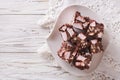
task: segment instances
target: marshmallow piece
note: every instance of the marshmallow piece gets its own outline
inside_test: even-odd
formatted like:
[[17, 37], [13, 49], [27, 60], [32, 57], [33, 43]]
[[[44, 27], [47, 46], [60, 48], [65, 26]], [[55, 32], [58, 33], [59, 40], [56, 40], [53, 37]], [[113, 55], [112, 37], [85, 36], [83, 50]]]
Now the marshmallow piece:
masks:
[[89, 35], [92, 36], [96, 33], [93, 32], [90, 32]]
[[83, 29], [82, 24], [78, 23], [73, 23], [73, 27], [80, 29]]
[[67, 30], [71, 37], [74, 35], [74, 32], [72, 28], [67, 28]]
[[70, 57], [70, 52], [65, 52], [64, 55], [64, 57], [67, 61]]
[[88, 26], [89, 22], [85, 22], [83, 25], [84, 29], [85, 28]]
[[67, 41], [67, 36], [66, 32], [61, 32], [62, 37], [64, 41]]
[[85, 55], [87, 55], [85, 56], [89, 55], [91, 54], [87, 52]]
[[98, 37], [101, 38], [102, 38], [103, 33], [101, 31], [99, 34], [98, 32]]
[[80, 33], [78, 36], [79, 38], [83, 40], [87, 38], [86, 37], [84, 34]]
[[82, 22], [85, 22], [85, 19], [81, 16], [79, 16], [75, 19], [80, 21]]
[[94, 20], [91, 24], [90, 22], [90, 26], [96, 27], [94, 26], [96, 26], [96, 22]]
[[83, 62], [81, 62], [81, 66], [85, 66], [85, 63]]
[[66, 27], [68, 26], [64, 25], [60, 27], [59, 30], [59, 31], [66, 32], [64, 31], [68, 28]]
[[96, 38], [95, 40], [91, 40], [92, 45], [93, 44], [96, 44], [97, 42]]
[[57, 54], [61, 57], [62, 57], [64, 52], [66, 51], [64, 50], [61, 51]]
[[80, 62], [76, 62], [75, 65], [77, 66], [81, 66], [81, 63]]
[[75, 56], [76, 54], [76, 52], [74, 52], [73, 51], [72, 56]]
[[64, 47], [62, 46], [58, 52], [58, 56], [62, 57], [65, 52], [66, 51]]
[[74, 64], [78, 67], [85, 66], [84, 62], [77, 62]]
[[60, 52], [58, 54], [61, 58], [63, 54], [63, 52]]
[[77, 60], [84, 61], [86, 58], [80, 55], [77, 57]]
[[91, 64], [91, 60], [88, 65], [87, 63], [88, 66], [92, 65]]
[[66, 30], [67, 26], [63, 26], [62, 29], [64, 32]]

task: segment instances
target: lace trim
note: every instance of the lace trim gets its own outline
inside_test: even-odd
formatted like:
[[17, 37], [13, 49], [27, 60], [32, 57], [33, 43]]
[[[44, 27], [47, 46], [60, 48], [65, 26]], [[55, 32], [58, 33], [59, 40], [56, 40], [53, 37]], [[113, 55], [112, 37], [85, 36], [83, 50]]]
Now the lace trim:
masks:
[[106, 55], [107, 56], [103, 57], [103, 61], [102, 62], [107, 65], [109, 65], [109, 67], [110, 67], [114, 70], [118, 72], [120, 72], [120, 63], [114, 59], [109, 55], [110, 56]]
[[[96, 0], [92, 1], [94, 0], [89, 0], [89, 3], [88, 0], [82, 0], [84, 1], [79, 1], [79, 3], [74, 3], [77, 4], [83, 5], [88, 7], [94, 11], [103, 18], [104, 22], [105, 21], [107, 26], [106, 26], [108, 30], [109, 28], [109, 34], [111, 35], [110, 40], [113, 40], [115, 44], [119, 44], [120, 37], [117, 35], [120, 35], [120, 28], [119, 30], [120, 24], [120, 11], [116, 6], [115, 8], [115, 4], [112, 3], [115, 3], [111, 0]], [[101, 64], [105, 64], [107, 69], [107, 67], [111, 68], [108, 70], [113, 70], [114, 73], [109, 73], [109, 71], [105, 71], [107, 72], [105, 74], [104, 71], [101, 70], [101, 67], [98, 71], [97, 69], [93, 74], [92, 72], [92, 79], [90, 80], [118, 80], [114, 78], [117, 78], [115, 77], [113, 78], [112, 76], [117, 74], [113, 74], [115, 73], [120, 74], [119, 71], [120, 73], [120, 62], [116, 61], [113, 57], [115, 56], [110, 56], [109, 53], [105, 55], [102, 60]], [[51, 0], [52, 2], [49, 4], [54, 4], [55, 5], [51, 5], [50, 10], [49, 8], [47, 16], [49, 17], [49, 19], [53, 18], [51, 19], [56, 19], [56, 18], [62, 7], [63, 3], [64, 0], [54, 0], [55, 2], [53, 3], [53, 0]], [[53, 27], [53, 24], [51, 24], [55, 22], [49, 22], [49, 25], [46, 26], [50, 27], [50, 31]], [[111, 75], [106, 75], [109, 74]], [[77, 1], [79, 0], [75, 0]], [[46, 20], [45, 22], [47, 22]]]
[[116, 80], [114, 78], [109, 75], [104, 74], [106, 73], [99, 72], [95, 72], [91, 75], [94, 76], [90, 79], [93, 80]]

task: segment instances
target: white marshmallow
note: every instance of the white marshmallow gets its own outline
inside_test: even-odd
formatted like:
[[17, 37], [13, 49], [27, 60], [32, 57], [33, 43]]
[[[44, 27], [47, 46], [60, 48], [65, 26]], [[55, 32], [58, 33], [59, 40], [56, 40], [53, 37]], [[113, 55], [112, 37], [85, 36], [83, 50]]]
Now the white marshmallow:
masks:
[[91, 40], [92, 45], [93, 44], [96, 44], [97, 42], [97, 40]]
[[81, 39], [83, 40], [87, 37], [83, 34], [81, 33], [77, 36]]
[[82, 22], [85, 22], [85, 19], [83, 17], [79, 16], [76, 18], [76, 19]]
[[61, 32], [62, 37], [64, 41], [67, 41], [67, 36], [66, 32]]
[[74, 34], [74, 32], [72, 28], [67, 28], [68, 33], [69, 31], [70, 36], [73, 36]]
[[90, 26], [96, 26], [96, 22], [95, 21], [91, 23]]
[[101, 38], [103, 34], [101, 31], [99, 34], [98, 32], [98, 37]]
[[74, 23], [73, 26], [74, 27], [79, 29], [83, 29], [82, 24], [78, 23]]
[[65, 59], [69, 59], [70, 55], [70, 52], [66, 52], [65, 51], [64, 56]]
[[86, 58], [80, 55], [77, 57], [77, 61], [78, 60], [84, 61]]

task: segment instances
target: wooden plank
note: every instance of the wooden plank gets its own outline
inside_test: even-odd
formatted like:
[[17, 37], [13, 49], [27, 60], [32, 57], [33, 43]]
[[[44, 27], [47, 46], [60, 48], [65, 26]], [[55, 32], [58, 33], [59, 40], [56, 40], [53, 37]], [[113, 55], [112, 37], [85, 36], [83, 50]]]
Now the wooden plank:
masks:
[[31, 53], [27, 54], [28, 53], [21, 53], [23, 54], [17, 53], [13, 54], [9, 53], [3, 54], [5, 53], [1, 53], [0, 56], [0, 79], [3, 80], [74, 80], [72, 79], [77, 80], [88, 80], [91, 78], [85, 79], [84, 79], [81, 77], [77, 77], [66, 72], [62, 69], [54, 62], [52, 62], [47, 59], [46, 59], [39, 57], [39, 55], [35, 53]]
[[4, 15], [13, 14], [11, 15], [16, 14], [18, 15], [23, 14], [46, 14], [47, 10], [49, 6], [48, 5], [48, 0], [0, 0], [0, 15]]
[[7, 26], [7, 23], [9, 27], [10, 25], [8, 24], [24, 24], [22, 23], [29, 24], [36, 24], [39, 19], [43, 19], [44, 17], [44, 15], [0, 15], [0, 24], [6, 24]]
[[39, 27], [36, 23], [40, 17], [42, 20], [43, 16], [41, 15], [42, 16], [36, 15], [3, 15], [1, 16], [0, 17], [0, 37], [1, 35], [0, 40], [0, 52], [27, 52], [27, 53], [30, 52], [36, 52], [39, 47], [42, 46], [45, 41], [47, 34], [48, 36], [49, 30], [47, 29], [48, 30]]
[[0, 0], [0, 37], [0, 52], [5, 52], [3, 53], [10, 52], [14, 52], [12, 53], [19, 52], [27, 52], [25, 53], [32, 52], [36, 52], [38, 48], [38, 47], [42, 46], [42, 45], [45, 41], [45, 37], [49, 32], [49, 30], [41, 29], [36, 23], [39, 19], [43, 19], [43, 17], [46, 12], [48, 8], [48, 0]]

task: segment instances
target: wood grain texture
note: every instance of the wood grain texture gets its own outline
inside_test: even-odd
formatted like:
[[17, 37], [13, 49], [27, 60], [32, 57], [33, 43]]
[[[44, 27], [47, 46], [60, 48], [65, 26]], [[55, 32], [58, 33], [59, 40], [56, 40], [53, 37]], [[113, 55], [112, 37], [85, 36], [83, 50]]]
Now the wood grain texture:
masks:
[[9, 52], [14, 52], [12, 53], [19, 52], [17, 53], [24, 52], [36, 52], [38, 48], [38, 47], [42, 46], [45, 41], [46, 36], [49, 32], [49, 30], [46, 30], [41, 28], [36, 24], [39, 19], [43, 19], [49, 6], [48, 5], [48, 0], [0, 0], [0, 37], [0, 50], [1, 54], [3, 51], [4, 53]]
[[19, 54], [21, 53], [17, 53], [11, 54], [13, 53], [9, 53], [3, 54], [5, 53], [0, 53], [0, 80], [88, 80], [86, 79], [82, 79], [82, 77], [77, 77], [69, 74], [59, 67], [54, 63], [49, 60], [45, 60], [44, 58], [39, 58], [41, 57], [37, 55], [39, 54], [33, 53], [25, 53]]
[[36, 14], [40, 15], [41, 14], [45, 14], [48, 8], [48, 0], [0, 0], [0, 15], [5, 15], [12, 14], [16, 15], [15, 14], [19, 15], [17, 14], [27, 14], [25, 15], [29, 14], [31, 15], [32, 14]]
[[69, 74], [56, 65], [57, 64], [50, 61], [52, 60], [48, 60], [41, 57], [36, 53], [38, 48], [42, 46], [45, 42], [46, 37], [49, 33], [49, 30], [47, 29], [40, 28], [36, 23], [39, 19], [43, 19], [43, 18], [45, 15], [48, 8], [48, 0], [0, 0], [0, 80], [74, 80], [79, 80], [79, 78]]
[[36, 23], [38, 20], [39, 19], [44, 17], [40, 15], [1, 15], [0, 18], [1, 19], [0, 22], [0, 37], [1, 35], [0, 40], [0, 52], [36, 52], [38, 48], [38, 47], [42, 46], [42, 45], [45, 41], [46, 36], [49, 32], [49, 30], [46, 30], [39, 27]]

